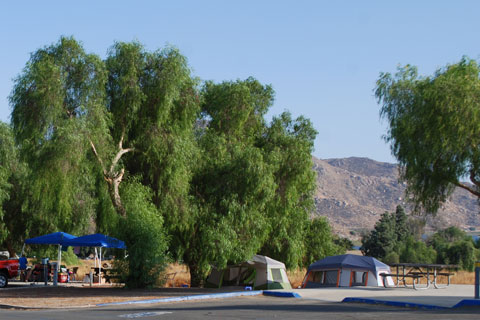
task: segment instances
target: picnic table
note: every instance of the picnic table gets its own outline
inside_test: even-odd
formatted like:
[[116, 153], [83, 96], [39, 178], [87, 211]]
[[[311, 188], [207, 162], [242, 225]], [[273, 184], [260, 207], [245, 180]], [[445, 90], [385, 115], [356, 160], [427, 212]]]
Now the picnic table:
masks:
[[[458, 265], [440, 264], [407, 263], [399, 263], [390, 265], [390, 266], [396, 270], [396, 273], [382, 274], [384, 287], [388, 287], [387, 284], [386, 277], [391, 277], [396, 279], [396, 286], [399, 287], [401, 281], [404, 287], [408, 287], [407, 282], [408, 277], [412, 279], [412, 287], [417, 290], [420, 289], [428, 289], [432, 283], [435, 289], [445, 288], [450, 285], [450, 278], [459, 267]], [[448, 280], [447, 285], [441, 287], [437, 282], [439, 276], [446, 276]], [[426, 283], [425, 286], [419, 286], [421, 279], [424, 279]]]

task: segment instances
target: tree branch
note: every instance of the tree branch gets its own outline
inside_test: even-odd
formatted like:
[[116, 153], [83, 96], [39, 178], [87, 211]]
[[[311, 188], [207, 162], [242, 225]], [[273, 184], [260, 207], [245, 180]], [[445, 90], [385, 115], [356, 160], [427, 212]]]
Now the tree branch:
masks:
[[106, 177], [107, 173], [106, 169], [105, 168], [104, 164], [102, 160], [98, 154], [94, 144], [91, 140], [90, 138], [89, 140], [90, 144], [93, 152], [101, 166], [103, 171], [104, 176]]
[[119, 150], [112, 161], [112, 162], [109, 173], [112, 174], [113, 174], [114, 170], [115, 167], [122, 156], [123, 154], [134, 151], [134, 148], [129, 148], [123, 149], [123, 143], [124, 135], [124, 131], [123, 131], [119, 142], [118, 144]]
[[478, 187], [480, 187], [480, 181], [478, 181], [475, 177], [475, 173], [476, 171], [472, 169], [470, 171], [470, 179], [472, 183]]
[[466, 185], [459, 182], [454, 182], [453, 184], [456, 186], [468, 191], [469, 192], [477, 197], [479, 197], [480, 199], [480, 192], [477, 191]]

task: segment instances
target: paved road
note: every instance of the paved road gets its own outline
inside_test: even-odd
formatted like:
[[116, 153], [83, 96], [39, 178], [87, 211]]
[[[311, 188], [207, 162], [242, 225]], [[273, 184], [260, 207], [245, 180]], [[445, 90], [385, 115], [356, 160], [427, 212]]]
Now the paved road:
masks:
[[357, 304], [351, 304], [328, 302], [310, 299], [301, 299], [256, 296], [224, 299], [195, 302], [165, 303], [146, 305], [124, 305], [120, 306], [83, 309], [44, 310], [0, 310], [0, 319], [5, 320], [13, 319], [18, 320], [56, 320], [65, 319], [69, 320], [90, 319], [183, 319], [298, 319], [338, 319], [393, 320], [397, 319], [401, 320], [420, 319], [424, 320], [461, 319], [479, 319], [480, 308], [472, 308], [436, 311]]

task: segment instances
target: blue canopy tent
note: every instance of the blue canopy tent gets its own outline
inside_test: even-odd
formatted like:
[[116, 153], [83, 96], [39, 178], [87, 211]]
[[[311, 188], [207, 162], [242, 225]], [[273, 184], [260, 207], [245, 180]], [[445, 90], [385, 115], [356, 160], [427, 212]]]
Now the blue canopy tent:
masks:
[[[77, 238], [70, 234], [63, 232], [56, 232], [49, 234], [40, 236], [28, 239], [25, 240], [25, 244], [41, 244], [54, 245], [58, 245], [58, 258], [57, 271], [60, 267], [61, 257], [61, 251], [63, 246], [65, 246], [64, 242]], [[22, 249], [22, 256], [23, 254], [23, 247]]]
[[122, 249], [126, 249], [125, 243], [122, 241], [115, 238], [111, 237], [98, 233], [96, 234], [87, 235], [79, 237], [75, 237], [65, 242], [65, 246], [71, 246], [96, 247], [115, 248]]
[[[126, 249], [125, 243], [122, 241], [115, 238], [104, 235], [97, 233], [99, 234], [94, 234], [77, 237], [71, 240], [65, 241], [64, 246], [71, 246], [80, 247], [78, 246], [87, 247], [91, 247], [100, 248], [99, 269], [99, 274], [101, 276], [101, 248], [111, 248]], [[101, 278], [99, 275], [99, 282], [101, 282]]]

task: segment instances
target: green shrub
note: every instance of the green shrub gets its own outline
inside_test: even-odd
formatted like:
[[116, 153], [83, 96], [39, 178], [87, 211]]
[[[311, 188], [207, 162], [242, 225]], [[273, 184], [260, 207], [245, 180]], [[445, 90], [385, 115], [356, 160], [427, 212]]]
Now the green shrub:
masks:
[[140, 288], [151, 287], [155, 285], [160, 275], [164, 272], [167, 262], [166, 249], [167, 251], [167, 240], [163, 226], [163, 219], [151, 200], [151, 190], [136, 181], [132, 181], [123, 186], [122, 198], [124, 202], [127, 213], [127, 217], [120, 222], [119, 238], [124, 240], [127, 247], [128, 256], [123, 259], [118, 259], [114, 267], [123, 271], [121, 275], [126, 285], [131, 288]]

